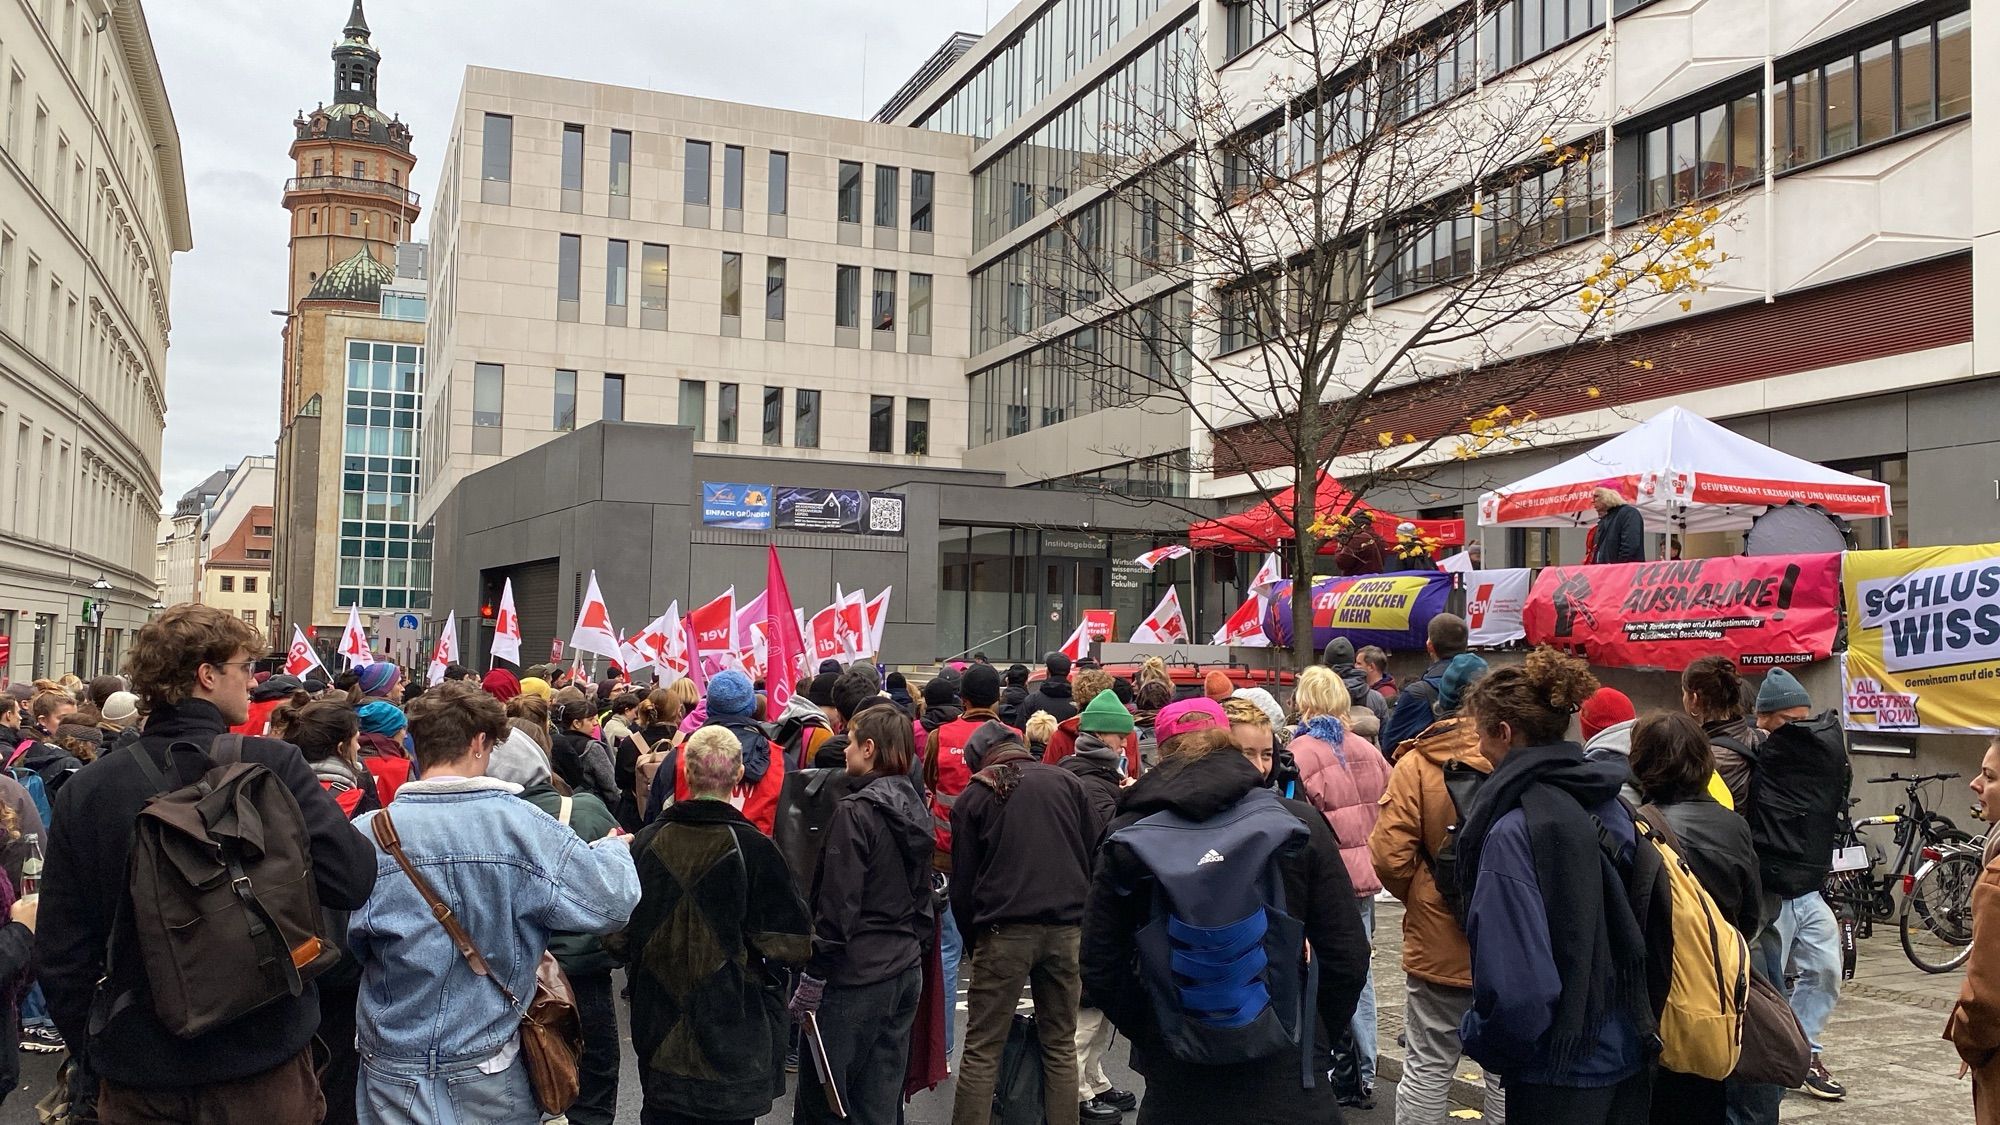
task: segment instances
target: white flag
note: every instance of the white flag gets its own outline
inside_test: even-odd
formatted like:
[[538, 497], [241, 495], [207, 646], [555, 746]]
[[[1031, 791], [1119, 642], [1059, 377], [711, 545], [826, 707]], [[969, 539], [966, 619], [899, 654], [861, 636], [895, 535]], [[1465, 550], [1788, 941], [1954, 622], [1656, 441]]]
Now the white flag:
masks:
[[1085, 619], [1058, 650], [1073, 662], [1081, 660], [1088, 652], [1091, 641], [1089, 620]]
[[459, 653], [454, 610], [448, 614], [433, 654], [427, 673], [427, 683], [432, 687], [444, 682], [448, 666], [459, 661]]
[[494, 635], [491, 645], [491, 655], [496, 658], [506, 659], [518, 666], [521, 662], [522, 635], [509, 577], [504, 583], [502, 596], [496, 619]]
[[1139, 644], [1175, 644], [1185, 642], [1189, 637], [1189, 629], [1178, 598], [1177, 587], [1170, 586], [1158, 605], [1145, 621], [1135, 630], [1130, 643]]
[[1525, 639], [1524, 608], [1532, 586], [1533, 572], [1526, 568], [1476, 570], [1464, 572], [1467, 607], [1467, 621], [1470, 643], [1476, 647], [1500, 646]]
[[285, 674], [302, 679], [311, 668], [318, 667], [329, 681], [333, 678], [326, 670], [316, 651], [304, 633], [302, 627], [294, 624], [294, 637], [284, 668]]
[[1274, 552], [1266, 555], [1265, 559], [1249, 588], [1250, 593], [1259, 597], [1268, 598], [1271, 592], [1283, 579], [1279, 556]]
[[375, 662], [369, 647], [367, 636], [360, 619], [357, 606], [350, 606], [350, 620], [343, 631], [339, 652], [350, 661], [350, 669], [367, 666]]
[[592, 570], [584, 599], [579, 608], [577, 623], [569, 643], [573, 651], [586, 651], [616, 659], [621, 653], [619, 638], [608, 616], [608, 610], [600, 592], [596, 574]]

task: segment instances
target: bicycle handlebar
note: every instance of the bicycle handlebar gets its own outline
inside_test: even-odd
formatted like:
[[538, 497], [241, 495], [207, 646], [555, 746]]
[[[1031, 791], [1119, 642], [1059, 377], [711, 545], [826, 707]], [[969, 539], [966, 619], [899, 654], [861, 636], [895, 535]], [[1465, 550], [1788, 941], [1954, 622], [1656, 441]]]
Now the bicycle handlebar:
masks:
[[1867, 779], [1868, 783], [1874, 784], [1889, 783], [1903, 783], [1913, 786], [1934, 781], [1950, 780], [1959, 779], [1962, 775], [1955, 772], [1948, 772], [1928, 775], [1906, 777], [1898, 773], [1894, 773], [1882, 778]]

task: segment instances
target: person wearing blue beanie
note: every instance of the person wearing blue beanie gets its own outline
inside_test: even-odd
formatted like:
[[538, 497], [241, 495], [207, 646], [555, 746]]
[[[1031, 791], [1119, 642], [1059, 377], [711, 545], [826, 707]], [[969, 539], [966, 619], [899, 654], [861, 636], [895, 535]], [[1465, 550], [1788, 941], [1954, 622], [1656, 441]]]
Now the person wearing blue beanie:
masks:
[[394, 704], [384, 699], [373, 699], [356, 709], [360, 732], [392, 736], [403, 730], [407, 724], [406, 715]]
[[1453, 657], [1446, 666], [1440, 685], [1439, 715], [1447, 715], [1459, 710], [1466, 694], [1488, 671], [1488, 663], [1481, 657], [1471, 652], [1463, 652]]
[[751, 680], [743, 672], [732, 669], [721, 673], [708, 681], [707, 696], [708, 711], [711, 719], [750, 714], [755, 706], [755, 695]]
[[1796, 721], [1809, 717], [1811, 713], [1811, 697], [1797, 678], [1784, 668], [1774, 668], [1764, 678], [1757, 693], [1754, 709], [1758, 717], [1758, 725], [1768, 730], [1787, 722]]

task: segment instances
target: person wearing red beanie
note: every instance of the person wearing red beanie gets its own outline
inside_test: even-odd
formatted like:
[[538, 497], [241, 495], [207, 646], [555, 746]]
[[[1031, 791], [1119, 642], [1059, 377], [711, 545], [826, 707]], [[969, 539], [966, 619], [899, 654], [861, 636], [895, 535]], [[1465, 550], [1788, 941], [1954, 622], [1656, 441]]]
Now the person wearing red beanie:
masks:
[[1637, 718], [1635, 706], [1628, 696], [1614, 688], [1601, 687], [1587, 699], [1580, 712], [1579, 719], [1585, 741], [1590, 744], [1610, 728], [1631, 723]]

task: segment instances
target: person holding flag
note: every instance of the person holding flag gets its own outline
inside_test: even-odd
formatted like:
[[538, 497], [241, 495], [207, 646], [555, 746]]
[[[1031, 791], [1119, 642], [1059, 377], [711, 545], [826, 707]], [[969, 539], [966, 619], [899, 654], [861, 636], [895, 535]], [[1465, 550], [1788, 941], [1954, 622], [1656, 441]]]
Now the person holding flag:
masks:
[[495, 622], [489, 666], [503, 658], [518, 667], [521, 662], [521, 650], [522, 636], [511, 584], [511, 577], [503, 583], [503, 591]]
[[451, 667], [457, 663], [459, 654], [454, 610], [449, 614], [441, 631], [427, 671], [427, 685], [434, 687], [444, 682]]

